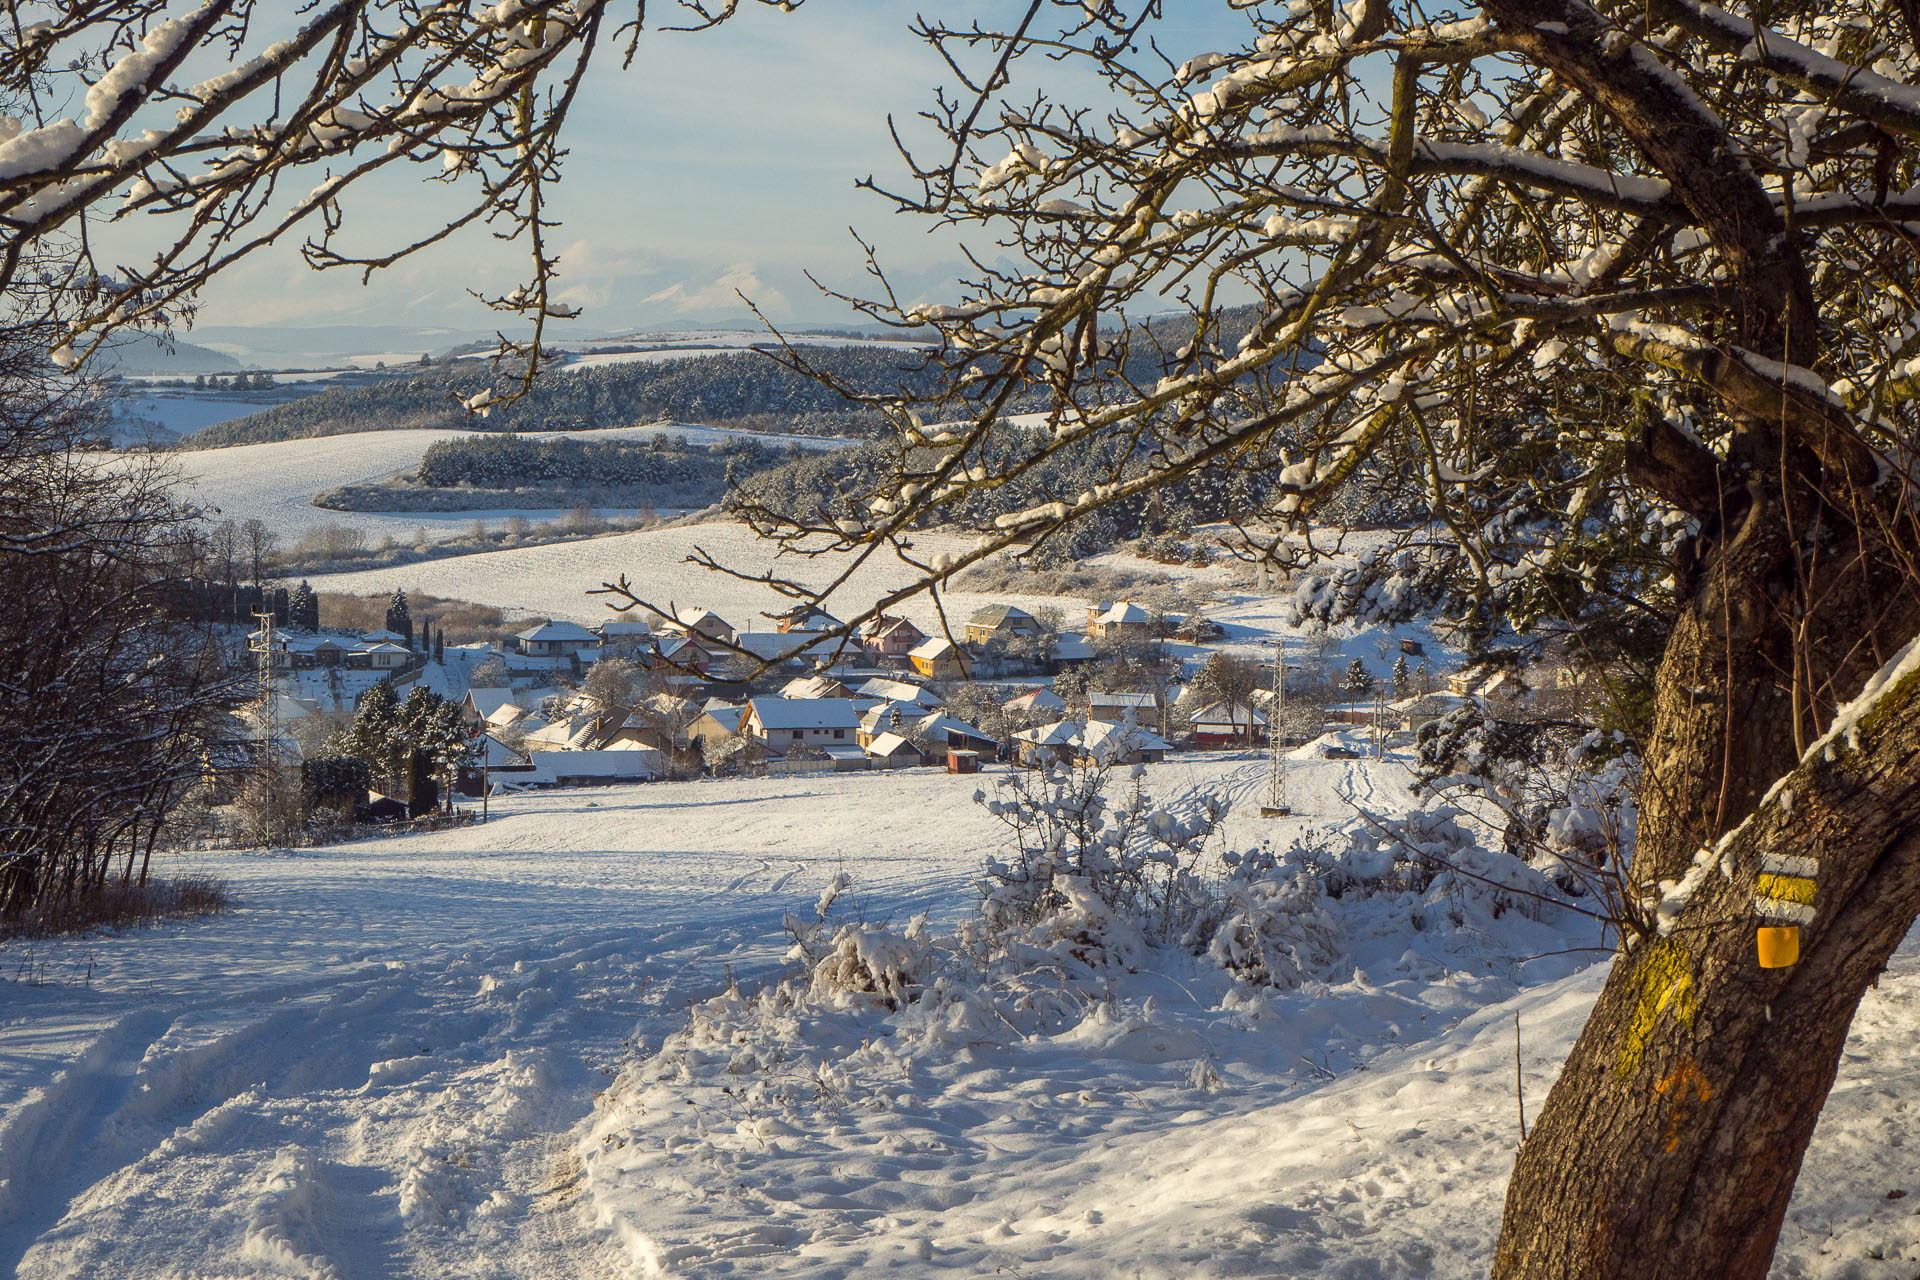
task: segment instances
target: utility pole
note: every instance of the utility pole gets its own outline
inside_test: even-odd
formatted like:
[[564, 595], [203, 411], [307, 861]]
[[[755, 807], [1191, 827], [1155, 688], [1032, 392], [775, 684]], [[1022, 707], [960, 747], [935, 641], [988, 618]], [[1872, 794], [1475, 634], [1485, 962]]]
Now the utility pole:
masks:
[[262, 708], [260, 718], [261, 773], [266, 844], [270, 846], [275, 842], [275, 743], [277, 723], [274, 686], [275, 618], [270, 606], [254, 615], [260, 623], [260, 630], [250, 637], [251, 646], [257, 655], [257, 672]]
[[[1267, 802], [1260, 808], [1262, 817], [1282, 817], [1291, 815], [1284, 764], [1281, 727], [1285, 720], [1285, 642], [1283, 638], [1275, 642], [1272, 697], [1270, 701], [1269, 745], [1270, 771]], [[1247, 710], [1251, 734], [1253, 710], [1249, 696]]]

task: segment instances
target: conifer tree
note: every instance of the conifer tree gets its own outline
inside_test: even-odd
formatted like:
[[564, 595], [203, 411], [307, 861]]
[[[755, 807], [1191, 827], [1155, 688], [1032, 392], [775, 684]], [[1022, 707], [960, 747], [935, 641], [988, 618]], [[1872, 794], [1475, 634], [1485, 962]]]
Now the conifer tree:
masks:
[[1356, 656], [1349, 664], [1342, 685], [1347, 691], [1357, 696], [1367, 695], [1375, 688], [1375, 679], [1367, 670], [1362, 660]]

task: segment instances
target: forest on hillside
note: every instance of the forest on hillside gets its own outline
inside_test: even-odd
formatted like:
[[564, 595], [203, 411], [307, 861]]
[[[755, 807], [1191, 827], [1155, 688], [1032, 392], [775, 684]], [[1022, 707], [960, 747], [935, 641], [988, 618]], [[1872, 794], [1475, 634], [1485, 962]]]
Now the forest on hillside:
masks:
[[[470, 416], [460, 402], [490, 387], [504, 394], [510, 379], [496, 377], [482, 361], [453, 361], [422, 368], [373, 385], [336, 389], [212, 426], [187, 439], [184, 447], [203, 448], [379, 430], [464, 428], [528, 432], [617, 427], [668, 419], [794, 434], [872, 436], [884, 425], [880, 414], [851, 404], [829, 386], [786, 369], [765, 355], [744, 352], [665, 361], [639, 361], [551, 371], [520, 399], [493, 407], [486, 417]], [[922, 377], [899, 350], [847, 346], [808, 352], [822, 370], [862, 392], [883, 393], [901, 386], [917, 387]]]

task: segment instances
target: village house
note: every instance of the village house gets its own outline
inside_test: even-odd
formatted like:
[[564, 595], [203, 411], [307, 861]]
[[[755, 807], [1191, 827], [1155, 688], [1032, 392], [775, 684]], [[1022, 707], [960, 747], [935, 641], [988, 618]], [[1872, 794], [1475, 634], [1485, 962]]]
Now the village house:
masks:
[[516, 634], [515, 639], [520, 653], [529, 657], [544, 658], [570, 658], [577, 657], [590, 661], [589, 651], [597, 651], [600, 641], [594, 634], [574, 623], [563, 621], [548, 621]]
[[837, 679], [823, 675], [795, 677], [780, 688], [778, 696], [789, 699], [849, 698], [853, 696], [851, 690]]
[[1263, 743], [1268, 740], [1270, 725], [1268, 718], [1260, 712], [1239, 702], [1217, 701], [1195, 709], [1188, 718], [1192, 730], [1191, 739], [1196, 746], [1223, 747]]
[[1083, 721], [1063, 720], [1013, 734], [1013, 749], [1019, 763], [1030, 767], [1043, 768], [1055, 763], [1071, 763], [1076, 756], [1079, 738], [1084, 726]]
[[713, 664], [713, 655], [705, 648], [688, 636], [676, 634], [670, 634], [660, 638], [657, 645], [657, 652], [661, 664], [682, 672], [692, 672], [704, 675], [710, 671]]
[[716, 699], [707, 701], [699, 714], [688, 724], [687, 731], [689, 738], [704, 750], [710, 750], [738, 734], [746, 710], [745, 706], [726, 703]]
[[932, 679], [968, 679], [970, 672], [970, 662], [965, 653], [944, 637], [930, 637], [910, 651], [909, 659], [916, 674]]
[[676, 618], [666, 618], [657, 629], [689, 636], [700, 636], [719, 641], [724, 645], [735, 644], [737, 637], [736, 629], [721, 616], [706, 608], [696, 608]]
[[1131, 718], [1142, 723], [1158, 719], [1159, 704], [1156, 695], [1150, 692], [1126, 691], [1100, 691], [1088, 693], [1088, 716], [1090, 720], [1119, 723]]
[[920, 685], [909, 682], [877, 677], [868, 680], [860, 685], [855, 692], [858, 698], [880, 701], [909, 703], [930, 711], [942, 705], [944, 700], [935, 692]]
[[1011, 605], [998, 604], [981, 607], [969, 619], [965, 628], [965, 639], [968, 644], [983, 645], [997, 640], [1004, 641], [1019, 636], [1040, 634], [1040, 623], [1027, 611]]
[[998, 743], [967, 723], [943, 712], [934, 712], [913, 722], [909, 730], [915, 738], [934, 743], [940, 743], [951, 749], [971, 752], [981, 759], [991, 761], [996, 758]]
[[1049, 688], [1035, 688], [1004, 703], [1005, 711], [1021, 716], [1058, 715], [1064, 714], [1067, 709], [1066, 702]]
[[527, 754], [534, 768], [530, 772], [517, 775], [505, 784], [508, 789], [607, 785], [649, 780], [663, 775], [664, 763], [657, 752], [642, 750], [590, 750], [536, 751]]
[[544, 726], [526, 733], [523, 740], [530, 751], [578, 751], [602, 748], [606, 736], [615, 728], [619, 721], [606, 713], [597, 710], [558, 717]]
[[633, 614], [602, 622], [594, 630], [598, 635], [604, 648], [625, 653], [649, 645], [652, 638], [652, 629], [646, 621]]
[[864, 748], [874, 767], [889, 769], [921, 766], [927, 762], [924, 753], [913, 743], [898, 733], [888, 732], [880, 735]]
[[776, 630], [781, 633], [833, 630], [843, 624], [822, 608], [810, 603], [801, 603], [777, 614], [767, 615], [775, 622]]
[[925, 634], [906, 618], [883, 615], [869, 623], [862, 638], [863, 645], [876, 661], [907, 663], [909, 653], [927, 638]]
[[854, 739], [860, 725], [852, 701], [845, 699], [820, 699], [802, 700], [767, 697], [749, 699], [740, 732], [759, 740], [774, 754], [784, 754], [794, 746], [804, 744], [822, 747], [829, 745], [858, 745]]
[[913, 703], [891, 702], [878, 702], [860, 711], [856, 742], [863, 748], [880, 736], [890, 731], [904, 733], [909, 725], [930, 713]]
[[515, 703], [514, 690], [503, 688], [470, 688], [461, 701], [462, 719], [471, 726], [477, 726], [488, 722], [489, 718], [500, 708]]
[[1084, 726], [1075, 744], [1082, 758], [1096, 764], [1106, 765], [1162, 762], [1172, 745], [1158, 735], [1136, 725], [1091, 721]]
[[1151, 637], [1153, 615], [1143, 607], [1130, 601], [1114, 602], [1103, 602], [1097, 607], [1088, 609], [1087, 634], [1090, 639], [1096, 639], [1110, 644], [1126, 639], [1145, 640]]
[[1086, 637], [1077, 633], [1063, 633], [1055, 637], [1050, 654], [1050, 660], [1055, 668], [1080, 666], [1097, 660], [1098, 655]]

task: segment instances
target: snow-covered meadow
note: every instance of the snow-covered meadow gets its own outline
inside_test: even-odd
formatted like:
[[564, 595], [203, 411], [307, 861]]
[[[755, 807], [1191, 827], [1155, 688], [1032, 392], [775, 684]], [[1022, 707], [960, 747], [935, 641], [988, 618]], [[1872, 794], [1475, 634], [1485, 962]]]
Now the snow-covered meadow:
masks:
[[[1467, 928], [1416, 927], [1410, 903], [1381, 898], [1329, 904], [1341, 950], [1297, 991], [1240, 987], [1204, 960], [1163, 954], [1094, 982], [1070, 972], [992, 988], [953, 982], [898, 1012], [830, 988], [804, 1000], [766, 995], [791, 941], [782, 918], [810, 919], [824, 886], [846, 873], [845, 917], [905, 935], [918, 914], [935, 935], [971, 918], [982, 860], [1001, 848], [999, 825], [970, 798], [979, 779], [908, 773], [664, 784], [509, 797], [485, 826], [290, 853], [183, 854], [166, 868], [225, 877], [238, 900], [231, 915], [143, 932], [0, 947], [0, 1271], [25, 1276], [851, 1276], [887, 1266], [904, 1274], [1113, 1277], [1481, 1275], [1519, 1128], [1513, 1061], [1518, 1014], [1524, 1101], [1537, 1109], [1604, 973], [1548, 951], [1584, 941], [1579, 922], [1466, 914]], [[1920, 955], [1911, 941], [1863, 1005], [1782, 1240], [1779, 1277], [1911, 1277], [1920, 1259], [1919, 1183], [1908, 1131], [1920, 1076]], [[1396, 761], [1301, 759], [1292, 777], [1294, 819], [1255, 817], [1263, 761], [1227, 754], [1148, 767], [1146, 782], [1164, 797], [1198, 785], [1239, 799], [1226, 836], [1237, 847], [1351, 819], [1348, 799], [1391, 814], [1407, 802]]]
[[[755, 575], [771, 571], [822, 590], [850, 566], [847, 555], [837, 553], [811, 558], [779, 554], [777, 545], [760, 539], [746, 525], [722, 520], [694, 525], [620, 533], [592, 539], [473, 554], [395, 567], [313, 577], [315, 589], [362, 593], [389, 593], [396, 588], [497, 606], [524, 613], [594, 624], [608, 617], [605, 599], [587, 593], [625, 573], [643, 598], [685, 610], [698, 606], [716, 611], [741, 630], [772, 630], [766, 616], [793, 603], [768, 587], [688, 562], [700, 550], [742, 574]], [[889, 550], [871, 556], [823, 604], [840, 617], [852, 618], [887, 593], [916, 581], [921, 572]], [[1030, 609], [1072, 603], [1057, 597], [943, 592], [940, 605], [922, 593], [895, 609], [936, 635], [942, 607], [956, 636], [973, 609], [990, 602], [1014, 603]], [[943, 533], [911, 538], [911, 554], [919, 558], [964, 550], [972, 540]]]
[[[339, 486], [374, 483], [417, 465], [429, 444], [475, 432], [423, 429], [359, 433], [174, 453], [169, 458], [193, 500], [223, 518], [241, 521], [257, 517], [289, 543], [306, 530], [326, 525], [347, 525], [361, 530], [372, 543], [385, 536], [409, 544], [424, 530], [433, 541], [465, 534], [477, 519], [496, 530], [516, 515], [547, 521], [565, 513], [559, 508], [430, 512], [344, 512], [312, 506], [314, 495]], [[746, 434], [773, 447], [840, 448], [849, 442], [835, 438], [752, 433], [682, 424], [663, 423], [585, 432], [527, 433], [537, 439], [573, 436], [598, 440], [650, 438], [662, 434], [684, 436], [690, 443], [709, 444]]]

